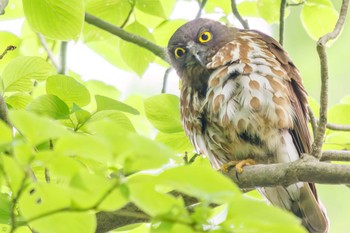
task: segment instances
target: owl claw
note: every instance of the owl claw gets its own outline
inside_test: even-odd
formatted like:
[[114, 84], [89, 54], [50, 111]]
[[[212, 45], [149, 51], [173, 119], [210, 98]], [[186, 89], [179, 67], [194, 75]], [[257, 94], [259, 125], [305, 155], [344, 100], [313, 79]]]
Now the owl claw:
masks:
[[220, 169], [222, 171], [227, 174], [230, 168], [231, 167], [235, 167], [236, 172], [239, 174], [241, 174], [243, 171], [243, 167], [245, 166], [254, 165], [257, 163], [252, 159], [244, 159], [246, 160], [236, 161], [229, 161], [229, 162], [222, 165]]

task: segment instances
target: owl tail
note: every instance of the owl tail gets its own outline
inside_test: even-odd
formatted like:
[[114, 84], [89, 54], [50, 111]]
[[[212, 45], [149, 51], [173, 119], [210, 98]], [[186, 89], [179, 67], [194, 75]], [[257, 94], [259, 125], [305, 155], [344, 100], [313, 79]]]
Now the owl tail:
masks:
[[277, 186], [279, 187], [274, 187], [262, 188], [259, 190], [272, 204], [288, 210], [292, 212], [302, 220], [302, 223], [310, 233], [328, 233], [329, 223], [325, 209], [320, 201], [315, 197], [314, 193], [311, 189], [315, 190], [314, 184], [303, 183], [299, 182], [301, 183], [294, 184], [287, 187]]

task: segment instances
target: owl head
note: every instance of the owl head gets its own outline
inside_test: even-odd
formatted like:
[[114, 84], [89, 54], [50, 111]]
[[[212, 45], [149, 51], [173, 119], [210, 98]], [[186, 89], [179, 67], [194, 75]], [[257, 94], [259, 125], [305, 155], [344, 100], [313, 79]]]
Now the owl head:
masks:
[[179, 76], [183, 78], [186, 73], [193, 71], [206, 70], [206, 64], [210, 62], [213, 55], [223, 46], [234, 39], [235, 28], [230, 28], [216, 21], [199, 18], [191, 21], [185, 24], [178, 29], [176, 31], [169, 40], [168, 47], [168, 54], [171, 64], [176, 70]]

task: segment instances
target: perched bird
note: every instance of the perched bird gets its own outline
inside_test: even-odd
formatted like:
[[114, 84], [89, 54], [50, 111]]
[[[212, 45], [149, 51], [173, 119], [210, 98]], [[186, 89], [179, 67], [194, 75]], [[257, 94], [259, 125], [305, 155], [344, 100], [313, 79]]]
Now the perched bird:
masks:
[[[218, 169], [228, 164], [238, 164], [240, 168], [246, 164], [259, 163], [263, 164], [291, 162], [298, 159], [302, 153], [310, 153], [311, 139], [307, 124], [308, 119], [307, 100], [307, 94], [303, 86], [299, 72], [279, 43], [271, 37], [258, 31], [250, 30], [243, 30], [226, 26], [216, 21], [205, 19], [197, 19], [187, 23], [179, 28], [172, 36], [168, 44], [168, 54], [171, 64], [175, 69], [182, 81], [180, 103], [182, 122], [185, 131], [191, 142], [198, 151], [208, 156], [213, 167]], [[312, 233], [327, 233], [329, 224], [326, 213], [317, 196], [315, 184], [299, 182], [286, 187], [282, 186], [259, 188], [260, 192], [274, 205], [290, 211], [302, 219], [303, 225]]]

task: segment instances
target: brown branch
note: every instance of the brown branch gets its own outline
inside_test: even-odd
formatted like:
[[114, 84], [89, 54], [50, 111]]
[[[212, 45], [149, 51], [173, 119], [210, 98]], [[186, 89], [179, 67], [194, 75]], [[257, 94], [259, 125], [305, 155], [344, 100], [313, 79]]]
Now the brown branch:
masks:
[[231, 5], [232, 11], [234, 15], [239, 21], [243, 27], [245, 29], [249, 29], [249, 25], [247, 20], [244, 20], [238, 11], [236, 2], [235, 0], [231, 0]]
[[172, 68], [167, 68], [164, 74], [162, 88], [161, 93], [166, 93], [166, 89], [167, 85], [170, 72]]
[[284, 22], [285, 12], [286, 4], [286, 0], [281, 0], [280, 7], [280, 11], [279, 28], [279, 42], [282, 46], [283, 45], [284, 35]]
[[309, 120], [311, 124], [313, 135], [314, 139], [315, 138], [317, 129], [317, 119], [316, 119], [314, 114], [311, 108], [309, 107], [311, 106], [308, 106]]
[[340, 33], [345, 21], [346, 16], [349, 3], [349, 0], [343, 0], [338, 20], [333, 31], [323, 36], [318, 40], [317, 45], [317, 51], [320, 59], [321, 71], [321, 83], [320, 106], [320, 116], [319, 123], [317, 128], [315, 140], [312, 146], [312, 155], [316, 157], [320, 157], [322, 145], [323, 145], [324, 138], [327, 122], [328, 93], [328, 81], [329, 77], [328, 72], [328, 64], [326, 50], [326, 43], [330, 40], [335, 39]]
[[61, 74], [65, 75], [67, 72], [67, 53], [68, 43], [67, 41], [63, 41], [61, 42], [60, 55], [60, 69], [58, 71], [59, 74]]
[[263, 165], [258, 165], [248, 166], [243, 168], [243, 173], [237, 175], [235, 169], [231, 169], [227, 175], [229, 177], [241, 188], [262, 187], [281, 185], [286, 186], [298, 182], [308, 182], [324, 184], [350, 184], [350, 165], [346, 164], [335, 164], [320, 162], [314, 157], [309, 155], [305, 155], [300, 159], [290, 163], [286, 163]]
[[12, 126], [8, 118], [8, 110], [7, 105], [3, 96], [4, 95], [0, 95], [0, 119], [5, 122], [8, 126], [12, 127]]
[[89, 24], [93, 25], [119, 37], [124, 40], [135, 44], [148, 50], [165, 61], [168, 62], [166, 55], [165, 49], [146, 39], [137, 35], [130, 33], [122, 29], [121, 28], [107, 22], [88, 13], [85, 13], [85, 21]]
[[8, 45], [0, 56], [0, 60], [6, 55], [8, 51], [11, 51], [16, 49], [16, 46], [10, 45], [9, 47]]

